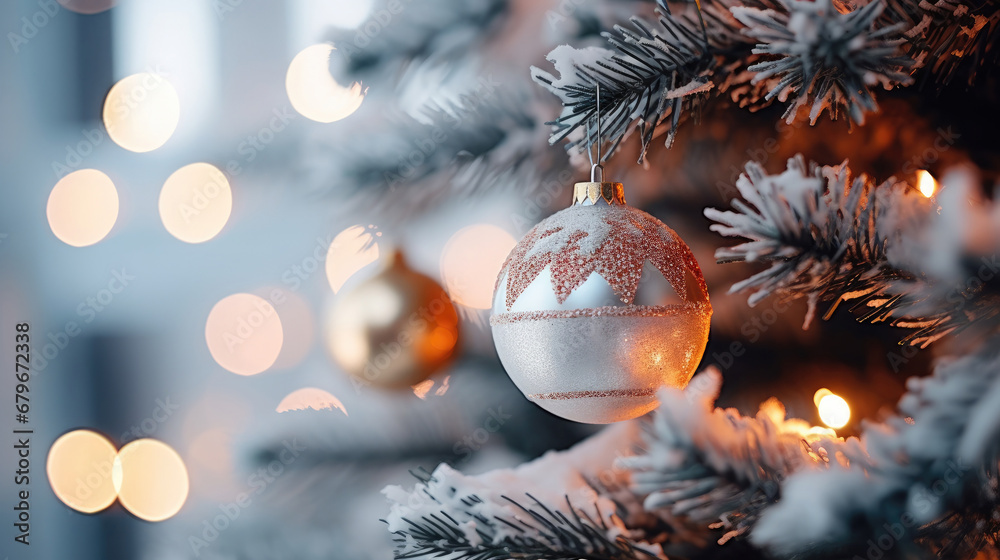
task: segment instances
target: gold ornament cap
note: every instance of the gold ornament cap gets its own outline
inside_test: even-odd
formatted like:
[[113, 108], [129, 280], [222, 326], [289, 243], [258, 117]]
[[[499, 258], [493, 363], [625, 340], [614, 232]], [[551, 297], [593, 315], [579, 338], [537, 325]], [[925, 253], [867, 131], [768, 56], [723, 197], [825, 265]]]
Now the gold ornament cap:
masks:
[[624, 188], [622, 183], [614, 182], [592, 182], [579, 182], [574, 185], [574, 193], [572, 205], [594, 205], [602, 200], [611, 205], [625, 205]]

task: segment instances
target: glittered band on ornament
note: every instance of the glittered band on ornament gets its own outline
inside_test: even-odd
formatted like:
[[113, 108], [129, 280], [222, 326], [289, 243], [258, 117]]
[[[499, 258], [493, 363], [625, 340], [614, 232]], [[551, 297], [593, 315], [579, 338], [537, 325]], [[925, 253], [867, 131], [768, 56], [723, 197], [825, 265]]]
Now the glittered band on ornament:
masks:
[[533, 394], [527, 395], [529, 399], [552, 400], [564, 400], [584, 398], [619, 397], [641, 397], [645, 398], [653, 396], [656, 392], [656, 388], [646, 388], [642, 389], [623, 389], [601, 390], [576, 391]]
[[573, 205], [595, 205], [598, 201], [603, 200], [609, 204], [616, 204], [625, 205], [624, 188], [622, 183], [609, 182], [577, 182], [574, 187], [574, 192]]
[[528, 311], [503, 313], [491, 316], [490, 321], [491, 326], [510, 324], [525, 321], [594, 317], [670, 317], [682, 315], [710, 315], [711, 311], [710, 304], [702, 302], [695, 303], [660, 306], [635, 305], [619, 306], [604, 306], [600, 307], [566, 310]]

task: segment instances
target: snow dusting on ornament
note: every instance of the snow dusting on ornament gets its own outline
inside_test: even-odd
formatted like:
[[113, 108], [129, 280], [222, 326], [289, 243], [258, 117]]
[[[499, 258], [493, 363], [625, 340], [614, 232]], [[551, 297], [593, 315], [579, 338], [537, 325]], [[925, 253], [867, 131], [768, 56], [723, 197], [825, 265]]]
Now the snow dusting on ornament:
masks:
[[684, 388], [699, 363], [707, 341], [711, 310], [703, 276], [689, 248], [674, 231], [648, 213], [625, 205], [619, 183], [578, 183], [574, 205], [542, 221], [513, 249], [502, 269], [496, 285], [491, 323], [498, 354], [512, 380], [529, 399], [551, 412], [578, 422], [606, 423], [635, 418], [656, 407], [656, 390], [663, 386]]

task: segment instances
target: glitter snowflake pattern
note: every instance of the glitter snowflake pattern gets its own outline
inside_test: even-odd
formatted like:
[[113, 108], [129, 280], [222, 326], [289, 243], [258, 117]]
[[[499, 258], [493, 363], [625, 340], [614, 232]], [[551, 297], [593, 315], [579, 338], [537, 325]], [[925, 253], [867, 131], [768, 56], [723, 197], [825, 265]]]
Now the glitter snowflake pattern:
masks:
[[[505, 300], [508, 309], [547, 266], [550, 270], [553, 290], [560, 304], [595, 272], [605, 279], [623, 303], [630, 306], [635, 299], [645, 260], [649, 261], [666, 279], [683, 301], [693, 303], [709, 299], [703, 277], [691, 251], [675, 232], [650, 214], [629, 206], [614, 205], [600, 208], [592, 206], [572, 206], [557, 213], [540, 223], [526, 235], [506, 259], [497, 282], [497, 289], [506, 272], [508, 278]], [[690, 288], [697, 292], [696, 301], [691, 301]], [[695, 278], [697, 286], [688, 286], [688, 278]]]

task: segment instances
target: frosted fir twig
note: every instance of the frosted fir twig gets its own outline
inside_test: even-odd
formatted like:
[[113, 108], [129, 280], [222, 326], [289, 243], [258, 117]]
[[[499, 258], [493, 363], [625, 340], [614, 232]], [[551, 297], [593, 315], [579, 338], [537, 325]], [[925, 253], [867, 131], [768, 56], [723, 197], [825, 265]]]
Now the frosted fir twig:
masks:
[[632, 490], [645, 498], [644, 507], [651, 511], [665, 511], [695, 528], [718, 527], [726, 530], [719, 544], [746, 533], [761, 511], [780, 497], [780, 483], [792, 472], [825, 464], [826, 460], [846, 444], [830, 430], [810, 426], [804, 420], [786, 419], [784, 407], [775, 398], [765, 402], [755, 417], [747, 417], [734, 410], [713, 407], [722, 383], [721, 375], [714, 367], [696, 376], [685, 391], [663, 389], [659, 395], [660, 404], [646, 434], [644, 452], [619, 459], [619, 463], [632, 471]]
[[[453, 559], [465, 558], [472, 560], [511, 558], [566, 560], [633, 560], [643, 558], [657, 559], [657, 555], [647, 551], [623, 536], [608, 537], [609, 527], [601, 517], [595, 520], [574, 506], [567, 497], [565, 506], [569, 511], [568, 515], [552, 509], [528, 494], [524, 503], [507, 498], [508, 504], [521, 514], [485, 516], [473, 512], [485, 502], [473, 493], [460, 499], [469, 509], [456, 517], [444, 510], [407, 520], [408, 528], [393, 531], [396, 547], [394, 556], [398, 559], [428, 558], [446, 556]], [[426, 492], [429, 499], [437, 499], [433, 492]], [[427, 482], [432, 482], [434, 475], [429, 475]]]
[[[932, 253], [927, 245], [955, 235], [955, 218], [941, 225], [940, 216], [962, 211], [967, 205], [957, 187], [931, 201], [904, 183], [890, 179], [880, 184], [863, 175], [852, 178], [846, 163], [836, 166], [807, 165], [801, 155], [789, 160], [786, 171], [770, 176], [758, 164], [750, 162], [736, 184], [743, 200], [732, 200], [733, 212], [707, 208], [704, 215], [715, 222], [710, 228], [724, 236], [745, 238], [748, 242], [715, 251], [718, 262], [766, 262], [771, 267], [731, 286], [730, 293], [751, 292], [748, 301], [751, 306], [772, 295], [786, 301], [805, 297], [809, 304], [803, 327], [810, 325], [820, 302], [831, 302], [822, 318], [828, 319], [842, 302], [850, 302], [860, 321], [883, 322], [910, 330], [902, 343], [924, 347], [946, 335], [974, 328], [979, 338], [1000, 330], [1000, 295], [981, 281], [972, 283], [983, 263], [978, 258], [970, 259], [967, 270], [960, 256], [966, 248], [950, 245]], [[931, 258], [936, 253], [951, 253], [954, 263], [932, 267]], [[937, 201], [943, 205], [941, 212], [936, 209]]]
[[782, 500], [763, 514], [751, 535], [751, 542], [776, 554], [805, 557], [837, 551], [849, 555], [863, 549], [869, 541], [876, 542], [884, 554], [888, 544], [892, 557], [906, 557], [920, 543], [946, 558], [974, 556], [983, 546], [994, 545], [998, 539], [996, 509], [1000, 505], [997, 481], [998, 445], [1000, 434], [1000, 358], [994, 341], [976, 354], [940, 363], [930, 377], [910, 379], [896, 415], [889, 417], [884, 424], [865, 424], [861, 440], [865, 455], [848, 454], [848, 463], [823, 470], [805, 471], [792, 475], [783, 486]]
[[[725, 8], [705, 3], [704, 20], [713, 24], [703, 30], [699, 19], [691, 14], [673, 15], [664, 1], [658, 1], [657, 19], [654, 23], [637, 16], [631, 19], [632, 29], [616, 25], [613, 33], [603, 33], [612, 49], [559, 47], [547, 55], [559, 77], [532, 66], [532, 76], [535, 81], [560, 98], [563, 104], [562, 114], [554, 122], [550, 143], [554, 144], [568, 138], [567, 149], [572, 153], [584, 152], [597, 142], [610, 145], [604, 152], [604, 160], [611, 156], [622, 141], [634, 131], [638, 131], [642, 145], [639, 161], [643, 161], [650, 142], [659, 132], [667, 131], [666, 146], [672, 145], [679, 125], [686, 112], [697, 107], [709, 92], [719, 93], [749, 81], [750, 77], [734, 70], [753, 58], [751, 41], [736, 30], [737, 23]], [[596, 137], [597, 85], [601, 91], [601, 138]], [[757, 0], [755, 5], [770, 6], [770, 2]]]
[[[643, 147], [641, 161], [658, 124], [669, 119], [667, 145], [671, 144], [684, 110], [693, 103], [693, 97], [707, 92], [713, 84], [702, 76], [710, 63], [703, 40], [669, 15], [661, 15], [659, 23], [671, 36], [672, 42], [668, 42], [650, 30], [647, 23], [638, 18], [633, 19], [634, 31], [616, 26], [619, 36], [605, 35], [618, 52], [594, 48], [577, 51], [567, 46], [559, 47], [549, 54], [548, 59], [553, 62], [559, 77], [532, 66], [532, 78], [561, 99], [564, 108], [561, 115], [552, 123], [555, 131], [549, 139], [553, 145], [574, 134], [566, 148], [572, 152], [581, 152], [579, 147], [599, 142], [610, 144], [605, 154], [610, 157], [622, 140], [632, 132], [633, 122], [638, 127]], [[602, 138], [591, 140], [596, 134], [597, 97], [596, 90], [599, 85], [601, 90], [602, 119]]]
[[732, 11], [735, 17], [746, 26], [744, 33], [760, 42], [752, 51], [756, 54], [768, 55], [768, 59], [748, 67], [755, 74], [754, 83], [778, 77], [778, 83], [766, 94], [766, 98], [791, 99], [785, 117], [789, 124], [796, 119], [799, 108], [809, 106], [809, 123], [814, 124], [825, 110], [835, 119], [841, 111], [846, 112], [850, 121], [863, 125], [865, 112], [877, 112], [877, 104], [870, 88], [877, 85], [887, 89], [912, 83], [907, 70], [914, 62], [902, 54], [900, 47], [905, 41], [902, 34], [907, 25], [903, 22], [876, 28], [875, 22], [885, 7], [880, 1], [874, 1], [842, 15], [830, 0], [781, 0], [785, 11], [765, 10], [749, 7], [733, 7]]
[[[952, 0], [923, 1], [889, 0], [717, 0], [701, 3], [700, 14], [693, 7], [678, 16], [670, 13], [664, 0], [658, 0], [659, 19], [651, 23], [634, 16], [631, 29], [618, 27], [606, 34], [608, 49], [559, 47], [548, 55], [559, 77], [533, 67], [533, 79], [561, 99], [564, 109], [553, 123], [552, 143], [568, 138], [567, 148], [573, 154], [591, 149], [595, 143], [610, 144], [604, 155], [609, 159], [626, 136], [638, 130], [642, 143], [641, 162], [653, 137], [665, 131], [669, 148], [682, 119], [708, 101], [710, 95], [727, 95], [733, 104], [755, 111], [777, 99], [789, 103], [785, 116], [790, 123], [806, 114], [813, 124], [824, 111], [835, 119], [844, 113], [849, 123], [864, 123], [864, 114], [877, 110], [874, 87], [889, 89], [914, 83], [913, 73], [922, 73], [944, 84], [960, 73], [968, 73], [970, 84], [978, 70], [997, 62], [997, 49], [990, 47], [1000, 36], [1000, 4], [994, 0], [980, 0], [971, 4]], [[610, 124], [598, 140], [595, 134], [596, 83], [602, 88], [602, 121]]]
[[637, 421], [615, 425], [566, 452], [552, 453], [512, 470], [502, 469], [468, 477], [442, 464], [432, 473], [415, 473], [419, 480], [412, 492], [393, 485], [383, 491], [393, 503], [387, 522], [395, 538], [397, 558], [428, 558], [440, 554], [465, 559], [505, 558], [588, 559], [663, 558], [665, 547], [703, 546], [709, 529], [724, 528], [723, 542], [745, 533], [762, 508], [775, 502], [781, 480], [795, 469], [819, 465], [845, 445], [829, 430], [812, 427], [802, 420], [786, 420], [783, 406], [773, 399], [764, 404], [756, 418], [743, 417], [734, 410], [714, 409], [722, 377], [714, 368], [696, 376], [685, 390], [663, 389], [661, 403], [640, 444]]
[[865, 175], [851, 180], [846, 163], [836, 166], [807, 165], [801, 155], [789, 160], [785, 172], [769, 176], [760, 165], [750, 161], [736, 185], [744, 200], [732, 200], [733, 211], [722, 211], [712, 208], [704, 209], [705, 216], [716, 222], [710, 229], [724, 236], [745, 238], [749, 241], [733, 247], [718, 249], [715, 256], [720, 263], [761, 261], [771, 263], [769, 268], [733, 285], [730, 292], [752, 291], [749, 300], [751, 307], [772, 294], [784, 299], [808, 298], [810, 309], [805, 321], [807, 327], [820, 301], [834, 301], [827, 317], [840, 301], [881, 302], [877, 308], [890, 312], [898, 302], [889, 293], [890, 282], [910, 279], [910, 275], [891, 266], [886, 255], [885, 215], [894, 205], [919, 204], [918, 195], [904, 185], [889, 181], [876, 187]]
[[595, 487], [586, 474], [616, 478], [612, 465], [614, 458], [635, 443], [636, 427], [634, 423], [623, 423], [609, 428], [565, 452], [550, 452], [541, 458], [514, 469], [500, 469], [476, 476], [463, 475], [446, 465], [439, 465], [431, 475], [421, 475], [412, 492], [392, 485], [382, 491], [392, 503], [387, 523], [396, 543], [396, 558], [429, 558], [447, 555], [454, 559], [484, 560], [491, 558], [624, 560], [664, 558], [660, 545], [641, 543], [643, 533], [626, 526], [629, 509], [603, 486]]
[[908, 0], [883, 0], [888, 7], [879, 19], [888, 26], [901, 21], [906, 27], [906, 43], [904, 47], [908, 57], [915, 61], [914, 70], [921, 70], [925, 82], [931, 82], [943, 86], [957, 79], [962, 79], [968, 87], [974, 83], [979, 72], [997, 64], [998, 54], [995, 45], [1000, 38], [1000, 4], [994, 0], [961, 1], [957, 0], [929, 0], [921, 2], [912, 2]]

